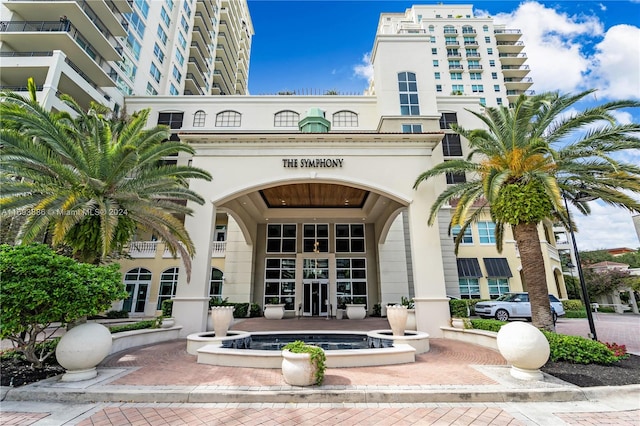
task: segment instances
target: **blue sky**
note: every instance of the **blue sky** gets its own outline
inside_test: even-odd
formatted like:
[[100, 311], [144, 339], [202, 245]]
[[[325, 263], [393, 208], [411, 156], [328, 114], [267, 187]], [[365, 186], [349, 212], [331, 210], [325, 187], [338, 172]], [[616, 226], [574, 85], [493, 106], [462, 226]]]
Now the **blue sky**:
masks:
[[[571, 92], [593, 88], [597, 89], [597, 101], [627, 98], [640, 99], [640, 0], [618, 1], [539, 1], [450, 1], [445, 3], [474, 4], [475, 14], [490, 15], [498, 22], [508, 23], [510, 28], [521, 28], [534, 84], [531, 89], [538, 91], [556, 90]], [[336, 90], [343, 94], [360, 94], [368, 85], [368, 70], [366, 58], [372, 47], [380, 13], [400, 13], [417, 3], [432, 4], [437, 2], [387, 1], [290, 1], [248, 0], [255, 32], [252, 46], [248, 88], [252, 95], [273, 94], [283, 90], [320, 94], [327, 90]], [[575, 216], [581, 232], [576, 236], [581, 250], [626, 246], [637, 249], [640, 244], [633, 228], [631, 216], [627, 211], [607, 207], [594, 201], [590, 217]], [[622, 122], [640, 122], [640, 110], [622, 112], [617, 119]], [[625, 155], [625, 160], [640, 163], [640, 152], [632, 152]]]

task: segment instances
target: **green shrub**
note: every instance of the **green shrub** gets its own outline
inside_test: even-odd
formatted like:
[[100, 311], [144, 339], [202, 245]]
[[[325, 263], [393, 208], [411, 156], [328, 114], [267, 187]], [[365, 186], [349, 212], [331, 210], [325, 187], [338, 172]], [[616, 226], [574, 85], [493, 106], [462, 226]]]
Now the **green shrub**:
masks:
[[586, 310], [582, 309], [584, 310], [566, 310], [565, 313], [565, 318], [587, 318], [587, 314]]
[[484, 330], [489, 331], [498, 332], [501, 327], [508, 322], [499, 321], [494, 319], [471, 319], [471, 323], [474, 329]]
[[235, 307], [233, 314], [234, 318], [243, 318], [247, 317], [247, 315], [249, 308], [249, 303], [233, 303], [234, 309]]
[[250, 312], [249, 314], [251, 318], [257, 317], [261, 317], [262, 315], [262, 309], [259, 305], [255, 303], [251, 303], [250, 308]]
[[371, 316], [374, 317], [381, 317], [381, 304], [379, 303], [377, 303], [373, 305], [373, 311]]
[[[43, 363], [52, 365], [53, 364], [57, 364], [57, 360], [55, 354], [55, 350], [60, 339], [60, 337], [55, 337], [36, 344], [35, 347], [35, 352], [38, 354], [44, 354], [51, 353], [52, 355], [46, 359]], [[22, 361], [26, 361], [25, 355], [21, 351], [10, 349], [0, 353], [0, 360], [4, 361], [14, 359], [18, 359]]]
[[550, 348], [550, 359], [553, 361], [565, 361], [580, 364], [589, 364], [593, 363], [600, 364], [613, 364], [621, 358], [615, 356], [613, 351], [611, 350], [603, 343], [582, 337], [559, 334], [542, 330], [543, 333], [549, 342]]
[[229, 306], [233, 305], [232, 303], [228, 302], [228, 298], [221, 299], [223, 298], [216, 296], [210, 298], [209, 303], [209, 307], [218, 306]]
[[165, 317], [171, 317], [172, 315], [173, 301], [174, 303], [173, 299], [167, 299], [162, 302], [161, 307], [162, 311], [162, 315]]
[[583, 304], [581, 300], [572, 299], [570, 300], [566, 300], [562, 301], [563, 307], [566, 311], [578, 311], [583, 310], [585, 309]]
[[469, 315], [467, 300], [449, 299], [449, 305], [450, 313], [452, 317], [461, 318], [467, 318]]
[[107, 319], [117, 319], [128, 318], [129, 316], [129, 312], [125, 310], [121, 310], [115, 311], [116, 310], [112, 310], [105, 313]]
[[309, 345], [306, 344], [302, 341], [296, 340], [285, 345], [282, 349], [284, 350], [288, 350], [293, 353], [309, 353], [310, 355], [311, 362], [315, 364], [316, 370], [315, 379], [315, 383], [319, 385], [323, 382], [325, 370], [326, 370], [326, 356], [323, 349], [317, 346]]
[[5, 245], [0, 246], [0, 275], [2, 279], [2, 289], [0, 296], [0, 339], [9, 339], [16, 345], [16, 349], [24, 354], [26, 359], [37, 368], [41, 367], [46, 358], [53, 353], [36, 353], [36, 345], [46, 329], [53, 323], [59, 322], [63, 325], [74, 322], [83, 317], [95, 315], [110, 308], [114, 300], [127, 298], [118, 264], [101, 266], [79, 263], [72, 259], [57, 254], [47, 246], [42, 244], [13, 246]]
[[599, 307], [598, 310], [598, 312], [605, 313], [615, 313], [615, 308], [613, 307]]
[[143, 329], [154, 328], [158, 328], [159, 325], [157, 320], [156, 319], [152, 320], [145, 320], [129, 324], [112, 326], [108, 327], [112, 334], [123, 332]]

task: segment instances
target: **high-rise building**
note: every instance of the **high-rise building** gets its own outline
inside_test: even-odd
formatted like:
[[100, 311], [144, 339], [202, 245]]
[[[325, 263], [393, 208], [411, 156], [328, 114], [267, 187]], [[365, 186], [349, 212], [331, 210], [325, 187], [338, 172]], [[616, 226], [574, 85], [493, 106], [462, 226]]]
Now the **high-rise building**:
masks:
[[[193, 96], [134, 96], [126, 99], [129, 112], [151, 107], [150, 122], [171, 126], [173, 139], [192, 145], [196, 154], [172, 159], [205, 169], [213, 175], [212, 182], [192, 181], [192, 188], [207, 200], [204, 206], [190, 205], [195, 213], [184, 221], [196, 247], [189, 284], [181, 260], [168, 257], [161, 242], [142, 231], [130, 246], [130, 258], [120, 262], [130, 297], [121, 307], [136, 315], [154, 314], [165, 299], [174, 298], [173, 313], [185, 334], [204, 330], [210, 296], [264, 305], [277, 298], [288, 316], [334, 316], [348, 303], [365, 305], [369, 313], [389, 303], [399, 303], [403, 297], [415, 299], [418, 329], [438, 338], [449, 321], [448, 297], [493, 299], [508, 291], [526, 291], [519, 254], [511, 231], [506, 228], [503, 252], [497, 253], [493, 222], [486, 214], [465, 231], [457, 256], [452, 239], [462, 230], [449, 228], [451, 206], [442, 208], [433, 227], [427, 224], [430, 207], [448, 184], [466, 181], [465, 174], [430, 180], [413, 189], [417, 176], [434, 165], [470, 153], [466, 141], [449, 126], [455, 122], [466, 128], [482, 127], [482, 122], [470, 112], [507, 103], [530, 86], [519, 31], [495, 26], [491, 18], [473, 16], [472, 6], [415, 6], [401, 14], [382, 14], [372, 52], [373, 81], [363, 96], [222, 96], [201, 98]], [[551, 222], [539, 226], [549, 293], [566, 298], [561, 265]]]
[[27, 77], [34, 77], [41, 103], [47, 108], [60, 109], [64, 107], [57, 97], [59, 93], [69, 94], [85, 108], [92, 100], [117, 110], [123, 105], [125, 96], [146, 95], [242, 95], [247, 93], [249, 59], [253, 29], [246, 0], [141, 0], [49, 1], [27, 0], [3, 0], [1, 5], [0, 40], [0, 87], [16, 91], [25, 90]]

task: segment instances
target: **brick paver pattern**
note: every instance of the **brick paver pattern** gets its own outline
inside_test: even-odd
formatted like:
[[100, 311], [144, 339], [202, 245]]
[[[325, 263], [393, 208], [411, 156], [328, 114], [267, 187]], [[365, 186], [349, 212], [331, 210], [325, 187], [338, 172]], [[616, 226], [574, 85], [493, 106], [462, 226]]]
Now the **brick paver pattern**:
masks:
[[0, 414], [0, 423], [4, 426], [26, 426], [31, 425], [44, 418], [50, 415], [47, 413], [35, 413], [13, 412], [8, 412], [2, 411]]

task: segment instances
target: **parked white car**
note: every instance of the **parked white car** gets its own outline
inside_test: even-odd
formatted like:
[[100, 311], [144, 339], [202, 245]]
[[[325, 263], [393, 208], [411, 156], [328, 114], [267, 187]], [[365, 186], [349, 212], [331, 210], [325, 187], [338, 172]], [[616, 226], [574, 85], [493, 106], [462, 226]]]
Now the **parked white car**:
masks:
[[[531, 305], [529, 301], [528, 293], [524, 292], [517, 292], [515, 293], [508, 293], [501, 296], [495, 300], [483, 302], [478, 302], [475, 306], [475, 313], [482, 318], [494, 318], [501, 321], [507, 321], [512, 318], [523, 318], [531, 322]], [[558, 316], [563, 316], [565, 313], [562, 303], [556, 296], [549, 294], [549, 298], [552, 310], [554, 324]]]

